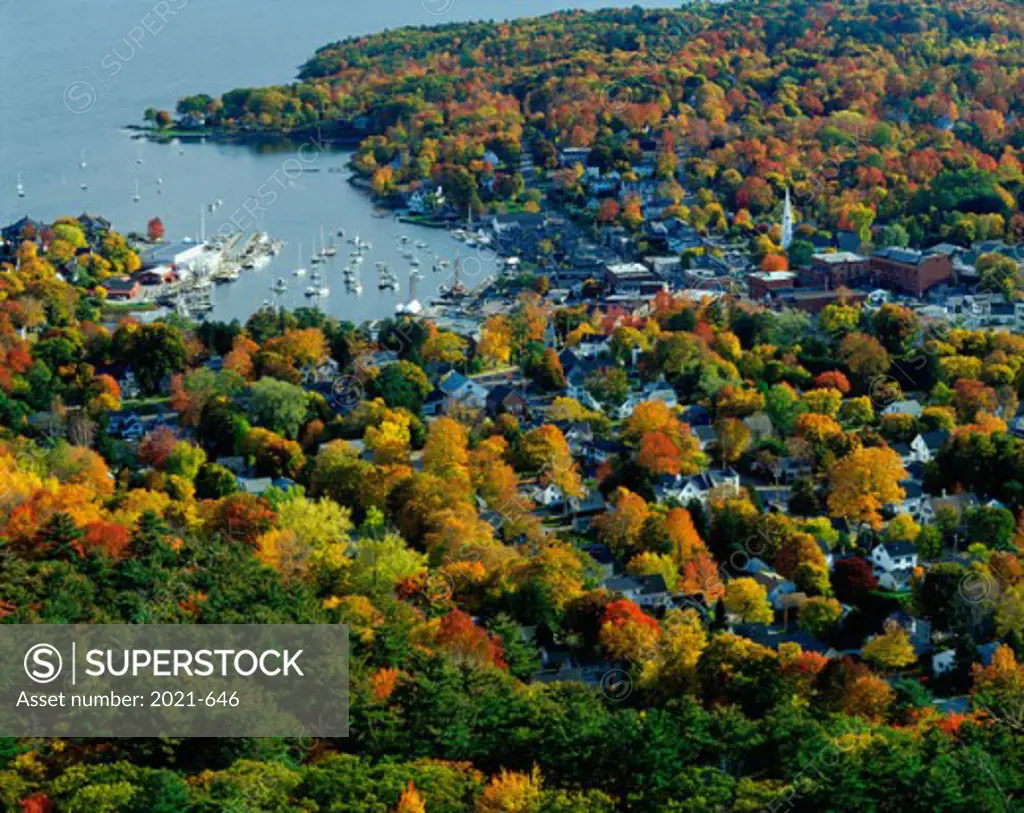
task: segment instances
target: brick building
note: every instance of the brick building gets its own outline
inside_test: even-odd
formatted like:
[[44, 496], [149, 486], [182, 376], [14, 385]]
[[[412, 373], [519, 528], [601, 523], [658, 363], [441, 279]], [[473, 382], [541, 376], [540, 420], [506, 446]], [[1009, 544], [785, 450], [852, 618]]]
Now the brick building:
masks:
[[841, 251], [832, 253], [819, 253], [812, 256], [810, 267], [802, 279], [806, 284], [834, 288], [842, 286], [848, 287], [868, 281], [871, 276], [871, 268], [869, 259], [853, 252]]
[[755, 272], [748, 274], [747, 279], [750, 300], [761, 300], [779, 291], [789, 291], [794, 288], [797, 274], [787, 271], [775, 271], [773, 272]]
[[949, 256], [942, 254], [927, 254], [911, 249], [891, 247], [880, 249], [873, 254], [870, 261], [871, 272], [876, 284], [882, 287], [899, 290], [912, 295], [920, 297], [932, 287], [953, 278], [953, 266]]

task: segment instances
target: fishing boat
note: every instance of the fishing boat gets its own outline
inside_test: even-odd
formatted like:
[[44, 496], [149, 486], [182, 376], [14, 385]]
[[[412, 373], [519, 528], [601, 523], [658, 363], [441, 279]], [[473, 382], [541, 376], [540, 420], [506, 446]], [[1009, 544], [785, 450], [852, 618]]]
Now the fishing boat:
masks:
[[272, 288], [273, 291], [279, 293], [283, 293], [288, 290], [287, 282], [282, 278], [278, 278]]

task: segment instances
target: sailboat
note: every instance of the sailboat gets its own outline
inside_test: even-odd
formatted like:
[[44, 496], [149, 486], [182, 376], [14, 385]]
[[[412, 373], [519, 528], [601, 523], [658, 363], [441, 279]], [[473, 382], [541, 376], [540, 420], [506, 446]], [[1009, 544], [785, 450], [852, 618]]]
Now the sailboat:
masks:
[[314, 237], [310, 261], [311, 265], [318, 265], [322, 261], [322, 257], [318, 253], [316, 247], [316, 240]]
[[293, 271], [294, 276], [301, 277], [306, 275], [307, 271], [302, 265], [302, 246], [299, 242], [298, 249], [298, 265], [294, 272]]
[[20, 173], [18, 173], [17, 178], [16, 184], [16, 188], [17, 194], [19, 198], [24, 198], [26, 194], [23, 182]]
[[423, 311], [423, 306], [415, 297], [416, 282], [421, 278], [418, 272], [413, 268], [409, 275], [410, 299], [405, 303], [400, 303], [395, 307], [396, 314], [417, 315]]
[[135, 181], [135, 190], [133, 198], [134, 202], [138, 203], [141, 199], [139, 188], [139, 183], [137, 178]]
[[80, 155], [80, 169], [86, 169], [88, 165], [86, 159], [85, 151], [86, 150], [82, 149]]

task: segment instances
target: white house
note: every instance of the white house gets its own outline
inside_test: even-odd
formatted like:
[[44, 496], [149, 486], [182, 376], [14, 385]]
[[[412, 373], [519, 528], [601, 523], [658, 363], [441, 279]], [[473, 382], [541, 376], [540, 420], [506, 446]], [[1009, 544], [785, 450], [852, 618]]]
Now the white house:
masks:
[[880, 586], [889, 590], [899, 591], [908, 589], [911, 575], [918, 562], [918, 555], [915, 547], [911, 542], [902, 541], [877, 544], [872, 551], [870, 559]]
[[925, 433], [918, 433], [909, 445], [913, 462], [927, 463], [931, 461], [951, 434], [945, 431], [938, 430]]
[[546, 507], [552, 507], [564, 504], [564, 494], [554, 483], [550, 483], [545, 486], [539, 486], [532, 490], [531, 497], [535, 502]]
[[871, 551], [870, 561], [876, 570], [888, 572], [898, 569], [916, 567], [918, 563], [918, 556], [916, 548], [912, 543], [904, 541], [895, 542], [879, 543]]
[[882, 415], [901, 414], [907, 414], [917, 418], [921, 416], [923, 409], [922, 405], [918, 401], [913, 399], [894, 402], [882, 410]]
[[663, 576], [657, 575], [612, 577], [603, 581], [600, 585], [612, 593], [617, 593], [645, 608], [655, 608], [667, 606], [671, 600], [671, 596], [668, 590]]
[[659, 500], [675, 499], [684, 505], [694, 498], [706, 506], [710, 491], [721, 488], [731, 488], [739, 492], [740, 480], [738, 473], [731, 468], [727, 470], [714, 470], [691, 476], [677, 475], [673, 476], [667, 475], [659, 479], [654, 488]]
[[610, 354], [610, 336], [602, 334], [588, 334], [581, 337], [579, 342], [574, 349], [574, 353], [578, 358], [587, 359], [595, 358]]

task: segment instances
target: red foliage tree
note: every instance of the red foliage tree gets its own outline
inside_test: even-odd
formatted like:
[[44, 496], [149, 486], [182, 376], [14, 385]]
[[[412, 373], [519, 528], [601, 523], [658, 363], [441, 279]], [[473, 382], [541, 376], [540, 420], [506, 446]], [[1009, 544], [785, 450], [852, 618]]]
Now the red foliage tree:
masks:
[[458, 610], [454, 610], [441, 618], [437, 640], [439, 645], [458, 661], [478, 665], [487, 664], [506, 669], [502, 644], [498, 636], [490, 635], [482, 628], [475, 625], [471, 617]]
[[878, 587], [878, 581], [869, 562], [865, 559], [860, 557], [844, 558], [835, 563], [833, 574], [833, 583], [837, 598], [847, 603], [855, 602], [866, 593]]
[[80, 543], [85, 552], [100, 551], [113, 558], [120, 558], [129, 545], [131, 536], [129, 529], [120, 524], [102, 521], [96, 521], [86, 526], [85, 535]]
[[235, 494], [221, 500], [217, 507], [214, 519], [214, 528], [230, 540], [242, 541], [253, 545], [257, 538], [269, 529], [275, 516], [274, 512], [264, 500], [249, 494]]
[[144, 464], [162, 471], [170, 454], [178, 442], [176, 434], [168, 427], [159, 427], [142, 438], [139, 444], [137, 453], [140, 461]]
[[840, 371], [833, 370], [820, 373], [814, 380], [815, 388], [824, 389], [832, 388], [837, 390], [844, 395], [848, 394], [851, 388], [848, 378]]

